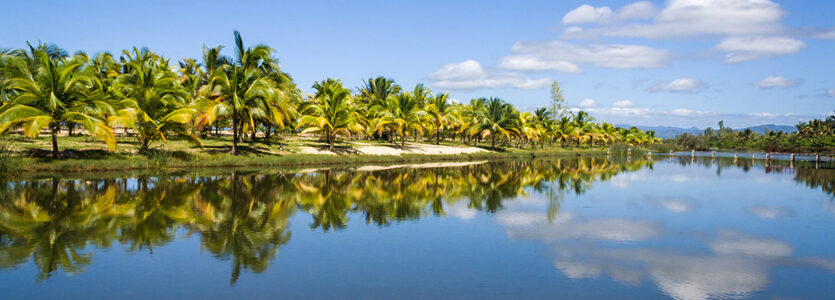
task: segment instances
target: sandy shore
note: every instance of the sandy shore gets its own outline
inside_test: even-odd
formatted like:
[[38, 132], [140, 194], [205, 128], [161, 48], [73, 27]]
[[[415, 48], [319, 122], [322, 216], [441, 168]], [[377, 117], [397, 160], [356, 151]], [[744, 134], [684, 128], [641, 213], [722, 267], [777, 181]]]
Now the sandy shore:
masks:
[[417, 143], [406, 143], [405, 149], [394, 145], [387, 145], [371, 144], [359, 142], [354, 142], [351, 150], [339, 150], [331, 151], [326, 149], [306, 146], [300, 148], [299, 153], [308, 154], [317, 154], [328, 155], [347, 154], [380, 155], [424, 154], [449, 155], [475, 153], [487, 151], [483, 149], [474, 147], [458, 147]]

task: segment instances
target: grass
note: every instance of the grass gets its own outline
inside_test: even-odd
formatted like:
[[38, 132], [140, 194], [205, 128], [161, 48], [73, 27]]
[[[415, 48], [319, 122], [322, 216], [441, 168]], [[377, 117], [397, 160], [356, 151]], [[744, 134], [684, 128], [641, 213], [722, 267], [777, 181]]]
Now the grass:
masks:
[[[204, 148], [197, 147], [183, 140], [170, 140], [163, 144], [157, 142], [146, 155], [139, 155], [136, 140], [131, 138], [119, 138], [117, 151], [107, 151], [105, 145], [97, 140], [82, 136], [59, 136], [59, 146], [65, 159], [52, 159], [50, 155], [50, 139], [46, 136], [35, 139], [28, 139], [11, 135], [4, 148], [0, 147], [0, 174], [15, 176], [19, 166], [26, 166], [26, 170], [35, 173], [69, 173], [111, 171], [149, 170], [168, 171], [181, 169], [235, 167], [276, 166], [355, 165], [355, 164], [474, 160], [605, 154], [605, 148], [571, 148], [551, 147], [531, 149], [508, 148], [497, 151], [449, 155], [406, 154], [402, 155], [370, 155], [352, 154], [326, 155], [297, 153], [303, 147], [326, 147], [325, 143], [313, 139], [276, 137], [267, 142], [262, 139], [251, 142], [247, 140], [239, 144], [240, 155], [231, 155], [231, 141], [227, 138], [203, 138]], [[386, 142], [360, 140], [355, 143], [392, 145]], [[342, 141], [336, 146], [350, 149], [352, 142]], [[458, 143], [442, 142], [443, 146], [468, 146]], [[427, 144], [435, 141], [425, 140]]]

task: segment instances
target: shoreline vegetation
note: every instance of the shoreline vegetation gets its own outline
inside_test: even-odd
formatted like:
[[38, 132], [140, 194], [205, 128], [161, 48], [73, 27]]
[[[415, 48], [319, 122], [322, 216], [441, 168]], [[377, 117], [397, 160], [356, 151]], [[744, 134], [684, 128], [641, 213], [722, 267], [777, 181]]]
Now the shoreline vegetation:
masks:
[[[328, 152], [326, 143], [314, 140], [298, 139], [279, 141], [272, 143], [242, 143], [239, 155], [233, 155], [221, 144], [224, 140], [206, 139], [208, 145], [218, 145], [219, 150], [209, 151], [191, 145], [184, 141], [173, 140], [160, 149], [152, 149], [144, 154], [123, 150], [114, 152], [106, 151], [103, 146], [83, 136], [61, 137], [69, 145], [62, 159], [54, 159], [48, 156], [37, 156], [44, 151], [35, 141], [25, 145], [18, 144], [11, 147], [9, 141], [0, 141], [0, 175], [7, 174], [3, 177], [19, 175], [23, 172], [32, 173], [77, 173], [110, 171], [170, 171], [193, 168], [209, 169], [213, 168], [282, 167], [303, 166], [308, 167], [337, 166], [349, 166], [375, 164], [422, 163], [457, 161], [476, 161], [540, 157], [564, 157], [605, 155], [608, 148], [568, 148], [504, 149], [498, 152], [477, 147], [457, 145], [441, 145], [442, 149], [460, 149], [464, 151], [441, 153], [400, 153], [401, 148], [383, 143], [369, 144], [375, 147], [384, 149], [390, 146], [392, 153], [366, 154], [346, 151], [359, 148], [355, 143], [366, 145], [367, 141], [339, 143], [336, 151]], [[419, 150], [424, 146], [437, 146], [411, 142], [406, 144], [408, 149]], [[301, 152], [305, 149], [317, 149], [317, 153]], [[46, 140], [40, 137], [34, 141]]]
[[[15, 50], [0, 48], [0, 176], [29, 172], [78, 172], [112, 170], [162, 170], [174, 168], [417, 162], [514, 157], [597, 154], [605, 150], [633, 148], [663, 152], [729, 145], [713, 142], [713, 135], [701, 139], [706, 141], [665, 143], [651, 131], [618, 127], [606, 122], [597, 122], [585, 111], [568, 109], [559, 84], [553, 81], [548, 105], [526, 112], [501, 98], [481, 96], [462, 103], [446, 93], [437, 93], [419, 83], [410, 91], [385, 76], [369, 78], [353, 90], [338, 79], [328, 78], [312, 84], [313, 95], [304, 93], [289, 74], [282, 70], [273, 49], [266, 45], [246, 46], [236, 30], [232, 48], [204, 46], [202, 59], [185, 58], [175, 62], [148, 49], [134, 47], [116, 55], [104, 51], [91, 56], [83, 52], [72, 54], [54, 44], [42, 43]], [[811, 140], [810, 146], [831, 145], [835, 118], [811, 122], [789, 141]], [[716, 139], [740, 136], [721, 126]], [[766, 138], [763, 147], [770, 147]]]

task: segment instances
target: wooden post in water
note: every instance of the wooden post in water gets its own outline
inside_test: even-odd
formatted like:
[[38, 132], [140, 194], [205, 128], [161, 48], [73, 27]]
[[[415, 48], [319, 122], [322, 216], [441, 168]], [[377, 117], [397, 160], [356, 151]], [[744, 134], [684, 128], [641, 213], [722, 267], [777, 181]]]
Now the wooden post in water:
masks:
[[711, 154], [711, 158], [715, 158], [715, 151], [712, 151]]
[[734, 163], [735, 165], [738, 159], [738, 157], [737, 152], [734, 152], [734, 157], [733, 155], [734, 161]]
[[652, 152], [650, 149], [647, 154], [648, 158], [651, 159], [652, 157]]
[[691, 158], [694, 158], [695, 156], [695, 150], [693, 149], [691, 149]]
[[631, 156], [632, 151], [631, 148], [628, 148], [627, 151], [627, 156], [628, 156], [632, 157]]
[[671, 150], [670, 149], [669, 154], [672, 158], [673, 154], [673, 151]]

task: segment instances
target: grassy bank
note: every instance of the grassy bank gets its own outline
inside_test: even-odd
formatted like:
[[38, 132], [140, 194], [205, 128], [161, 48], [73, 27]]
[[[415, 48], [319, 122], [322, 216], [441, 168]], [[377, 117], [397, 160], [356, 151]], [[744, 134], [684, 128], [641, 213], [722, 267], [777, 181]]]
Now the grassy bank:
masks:
[[[551, 147], [532, 149], [509, 148], [496, 151], [488, 151], [475, 153], [443, 155], [424, 154], [380, 155], [348, 154], [330, 155], [295, 153], [301, 147], [326, 147], [316, 140], [299, 139], [247, 142], [242, 144], [242, 154], [236, 156], [231, 154], [227, 140], [204, 139], [204, 149], [191, 145], [184, 141], [170, 141], [163, 146], [159, 147], [144, 155], [137, 154], [135, 143], [128, 139], [121, 140], [118, 151], [108, 152], [101, 143], [86, 137], [61, 137], [61, 143], [64, 159], [52, 159], [49, 154], [48, 142], [45, 138], [8, 140], [3, 141], [0, 150], [0, 172], [6, 177], [14, 177], [21, 173], [72, 173], [143, 170], [171, 171], [180, 169], [276, 166], [319, 166], [369, 164], [375, 163], [386, 164], [413, 162], [420, 162], [505, 159], [554, 156], [596, 155], [606, 153], [606, 148], [573, 148]], [[351, 148], [350, 142], [344, 142], [338, 146], [345, 148]]]

